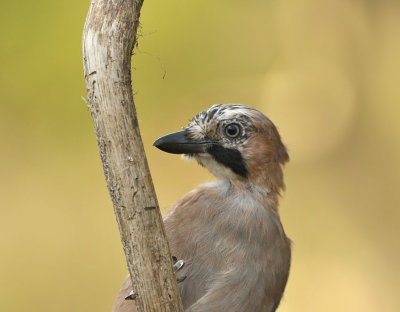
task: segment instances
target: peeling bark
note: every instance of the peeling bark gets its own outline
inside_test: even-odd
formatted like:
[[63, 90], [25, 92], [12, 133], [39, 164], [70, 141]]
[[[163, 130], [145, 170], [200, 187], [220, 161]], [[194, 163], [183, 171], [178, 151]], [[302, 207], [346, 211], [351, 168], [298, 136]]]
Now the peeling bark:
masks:
[[94, 0], [91, 4], [85, 24], [83, 36], [83, 63], [88, 96], [88, 106], [91, 112], [107, 184], [114, 208], [129, 271], [137, 295], [136, 302], [138, 312], [157, 311], [183, 311], [177, 285], [173, 271], [171, 257], [160, 211], [146, 158], [140, 133], [133, 99], [131, 81], [131, 56], [136, 40], [136, 33], [139, 22], [140, 10], [144, 0]]

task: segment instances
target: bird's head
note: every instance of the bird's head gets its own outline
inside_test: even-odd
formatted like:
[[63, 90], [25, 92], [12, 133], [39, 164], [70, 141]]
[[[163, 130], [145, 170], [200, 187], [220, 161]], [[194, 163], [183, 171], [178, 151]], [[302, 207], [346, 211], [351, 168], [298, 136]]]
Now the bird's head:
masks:
[[253, 184], [263, 183], [278, 192], [284, 187], [282, 170], [281, 166], [289, 160], [289, 156], [277, 130], [273, 123], [262, 113], [252, 108], [237, 104], [223, 104], [214, 106], [196, 115], [183, 130], [162, 137], [154, 142], [154, 146], [165, 152], [179, 154], [184, 154], [196, 160], [218, 178], [235, 182], [241, 182]]

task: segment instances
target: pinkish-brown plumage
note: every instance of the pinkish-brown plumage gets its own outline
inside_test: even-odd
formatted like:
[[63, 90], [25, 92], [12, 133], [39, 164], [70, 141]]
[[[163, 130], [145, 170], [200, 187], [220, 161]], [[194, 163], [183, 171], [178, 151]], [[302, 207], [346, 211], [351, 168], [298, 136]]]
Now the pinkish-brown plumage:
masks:
[[[186, 312], [201, 312], [205, 311], [222, 312], [228, 311], [269, 312], [275, 311], [279, 304], [288, 278], [290, 263], [290, 241], [286, 236], [280, 221], [278, 210], [278, 200], [280, 191], [284, 188], [282, 166], [289, 158], [276, 128], [270, 120], [257, 110], [241, 105], [217, 105], [195, 116], [182, 133], [178, 143], [176, 134], [159, 139], [155, 145], [168, 152], [188, 154], [210, 170], [220, 180], [197, 187], [187, 194], [174, 205], [164, 219], [166, 231], [172, 254], [185, 261], [185, 265], [177, 274], [179, 278], [186, 277], [179, 287], [182, 300]], [[123, 299], [131, 290], [129, 277], [125, 282], [118, 296], [113, 312], [135, 312], [134, 301], [127, 301]]]

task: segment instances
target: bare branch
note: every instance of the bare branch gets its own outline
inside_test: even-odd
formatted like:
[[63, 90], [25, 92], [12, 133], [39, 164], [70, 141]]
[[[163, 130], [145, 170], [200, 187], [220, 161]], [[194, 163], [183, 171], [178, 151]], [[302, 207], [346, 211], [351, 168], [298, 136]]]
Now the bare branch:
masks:
[[172, 267], [171, 257], [160, 212], [142, 143], [133, 99], [131, 81], [131, 57], [133, 48], [136, 42], [136, 33], [143, 0], [94, 0], [91, 4], [85, 25], [83, 36], [83, 63], [88, 96], [88, 106], [91, 112], [107, 184], [113, 204], [132, 281], [137, 295], [136, 300], [137, 310], [141, 312], [154, 311], [183, 311], [177, 285]]

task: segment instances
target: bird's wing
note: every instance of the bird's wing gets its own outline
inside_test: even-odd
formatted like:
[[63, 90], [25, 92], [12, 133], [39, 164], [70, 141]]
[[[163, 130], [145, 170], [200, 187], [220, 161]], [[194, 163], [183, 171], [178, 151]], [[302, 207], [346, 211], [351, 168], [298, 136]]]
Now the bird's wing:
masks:
[[128, 276], [125, 280], [121, 287], [121, 288], [117, 296], [115, 303], [113, 307], [112, 312], [137, 312], [136, 307], [135, 300], [125, 300], [125, 297], [128, 296], [132, 289], [130, 276]]

